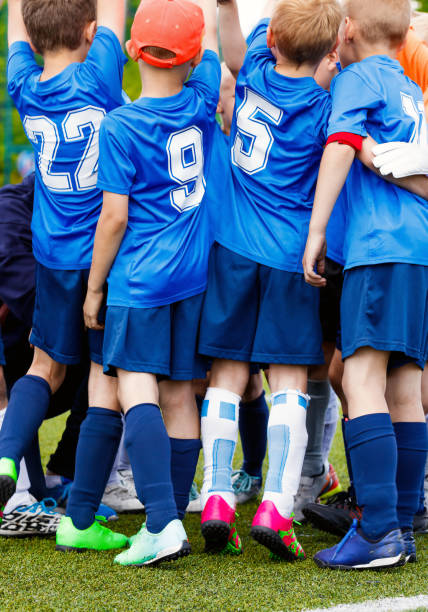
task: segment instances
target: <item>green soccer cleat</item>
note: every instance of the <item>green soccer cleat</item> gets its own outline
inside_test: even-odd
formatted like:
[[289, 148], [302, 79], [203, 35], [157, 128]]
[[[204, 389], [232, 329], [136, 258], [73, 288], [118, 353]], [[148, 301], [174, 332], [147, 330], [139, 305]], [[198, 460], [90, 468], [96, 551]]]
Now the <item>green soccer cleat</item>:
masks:
[[173, 561], [190, 554], [191, 550], [186, 533], [182, 524], [177, 518], [169, 523], [159, 534], [153, 534], [149, 532], [144, 523], [138, 534], [132, 537], [132, 543], [130, 548], [116, 556], [114, 563], [124, 566], [130, 566], [139, 567], [153, 565], [166, 561]]
[[72, 551], [79, 552], [84, 552], [88, 550], [95, 550], [99, 551], [117, 549], [125, 547], [128, 543], [128, 538], [124, 535], [113, 531], [95, 521], [89, 528], [82, 530], [77, 529], [73, 524], [72, 519], [64, 515], [59, 524], [56, 535], [56, 550], [64, 552]]
[[11, 459], [4, 457], [0, 458], [0, 511], [2, 512], [6, 504], [15, 492], [17, 479], [18, 477], [15, 462]]

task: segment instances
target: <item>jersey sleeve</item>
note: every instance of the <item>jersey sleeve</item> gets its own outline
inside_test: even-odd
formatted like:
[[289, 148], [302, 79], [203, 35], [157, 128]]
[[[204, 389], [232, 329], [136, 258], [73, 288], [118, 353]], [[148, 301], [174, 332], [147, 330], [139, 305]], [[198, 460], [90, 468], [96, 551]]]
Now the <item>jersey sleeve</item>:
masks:
[[100, 130], [99, 168], [97, 186], [101, 190], [123, 195], [129, 195], [131, 187], [133, 183], [136, 172], [135, 167], [129, 155], [130, 147], [124, 128], [115, 118], [107, 116], [102, 122]]
[[340, 133], [347, 133], [365, 137], [367, 136], [366, 124], [368, 115], [371, 110], [384, 104], [380, 93], [369, 83], [361, 76], [352, 70], [346, 69], [333, 79], [331, 90], [332, 98], [332, 111], [328, 128], [328, 137]]
[[22, 88], [24, 83], [31, 74], [42, 71], [35, 59], [34, 54], [30, 46], [27, 42], [19, 41], [12, 44], [9, 50], [7, 66], [7, 72], [8, 92], [18, 109], [19, 108]]
[[98, 29], [86, 59], [82, 66], [86, 69], [102, 88], [108, 89], [111, 96], [120, 103], [122, 103], [122, 92], [123, 70], [127, 60], [122, 50], [119, 40], [112, 30], [101, 25]]
[[260, 60], [273, 59], [272, 51], [267, 47], [267, 32], [269, 24], [269, 19], [263, 19], [257, 24], [247, 40], [248, 47], [244, 63], [245, 65], [258, 63]]
[[219, 58], [215, 52], [210, 50], [206, 50], [201, 61], [194, 70], [190, 78], [186, 84], [186, 87], [193, 88], [202, 96], [205, 101], [209, 115], [214, 115], [218, 104], [221, 78], [221, 70]]

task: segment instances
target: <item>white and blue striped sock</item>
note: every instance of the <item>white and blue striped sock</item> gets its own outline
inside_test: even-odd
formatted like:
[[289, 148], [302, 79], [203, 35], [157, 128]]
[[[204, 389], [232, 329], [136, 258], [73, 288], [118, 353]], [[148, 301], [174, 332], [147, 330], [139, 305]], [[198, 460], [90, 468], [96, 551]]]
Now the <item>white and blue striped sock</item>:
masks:
[[201, 492], [202, 507], [203, 508], [211, 495], [220, 495], [230, 507], [235, 508], [235, 495], [233, 491], [231, 478], [232, 472], [232, 463], [238, 436], [238, 421], [240, 397], [233, 393], [224, 389], [209, 387], [202, 406], [201, 419], [201, 428], [204, 457], [204, 480]]

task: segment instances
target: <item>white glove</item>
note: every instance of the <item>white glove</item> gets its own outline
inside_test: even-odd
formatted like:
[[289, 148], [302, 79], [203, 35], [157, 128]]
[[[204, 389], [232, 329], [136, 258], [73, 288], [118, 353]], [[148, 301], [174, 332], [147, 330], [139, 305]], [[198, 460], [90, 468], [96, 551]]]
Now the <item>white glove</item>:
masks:
[[424, 146], [413, 143], [397, 142], [391, 142], [383, 144], [377, 145], [372, 149], [375, 156], [373, 162], [374, 166], [379, 169], [383, 176], [392, 174], [394, 178], [401, 178], [413, 175], [428, 174], [428, 146]]

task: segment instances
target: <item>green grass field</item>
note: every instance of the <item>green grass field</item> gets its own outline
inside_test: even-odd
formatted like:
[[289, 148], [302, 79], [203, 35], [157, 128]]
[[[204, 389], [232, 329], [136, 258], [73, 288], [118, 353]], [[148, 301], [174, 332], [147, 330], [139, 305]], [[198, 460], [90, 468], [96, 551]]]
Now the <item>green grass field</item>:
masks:
[[[185, 559], [156, 568], [122, 568], [113, 565], [114, 553], [65, 554], [56, 552], [53, 540], [1, 540], [0, 595], [0, 611], [37, 610], [41, 611], [80, 610], [98, 611], [241, 610], [299, 610], [401, 595], [411, 596], [426, 593], [428, 589], [428, 536], [419, 536], [417, 541], [419, 558], [418, 563], [401, 569], [384, 572], [334, 572], [318, 569], [310, 558], [321, 547], [334, 544], [337, 539], [307, 526], [297, 527], [298, 536], [309, 558], [305, 561], [293, 564], [270, 561], [266, 550], [252, 541], [248, 534], [257, 503], [240, 506], [238, 525], [244, 548], [242, 557], [207, 556], [203, 551], [203, 541], [199, 528], [199, 515], [188, 515], [184, 521], [194, 553]], [[65, 422], [64, 416], [43, 424], [41, 436], [44, 461], [54, 449]], [[342, 481], [346, 485], [344, 459], [341, 437], [338, 432], [331, 457]], [[139, 529], [142, 519], [141, 515], [129, 515], [114, 524], [114, 528], [130, 535]], [[196, 480], [201, 483], [202, 467], [200, 463]], [[241, 457], [239, 449], [235, 460], [238, 467]]]

